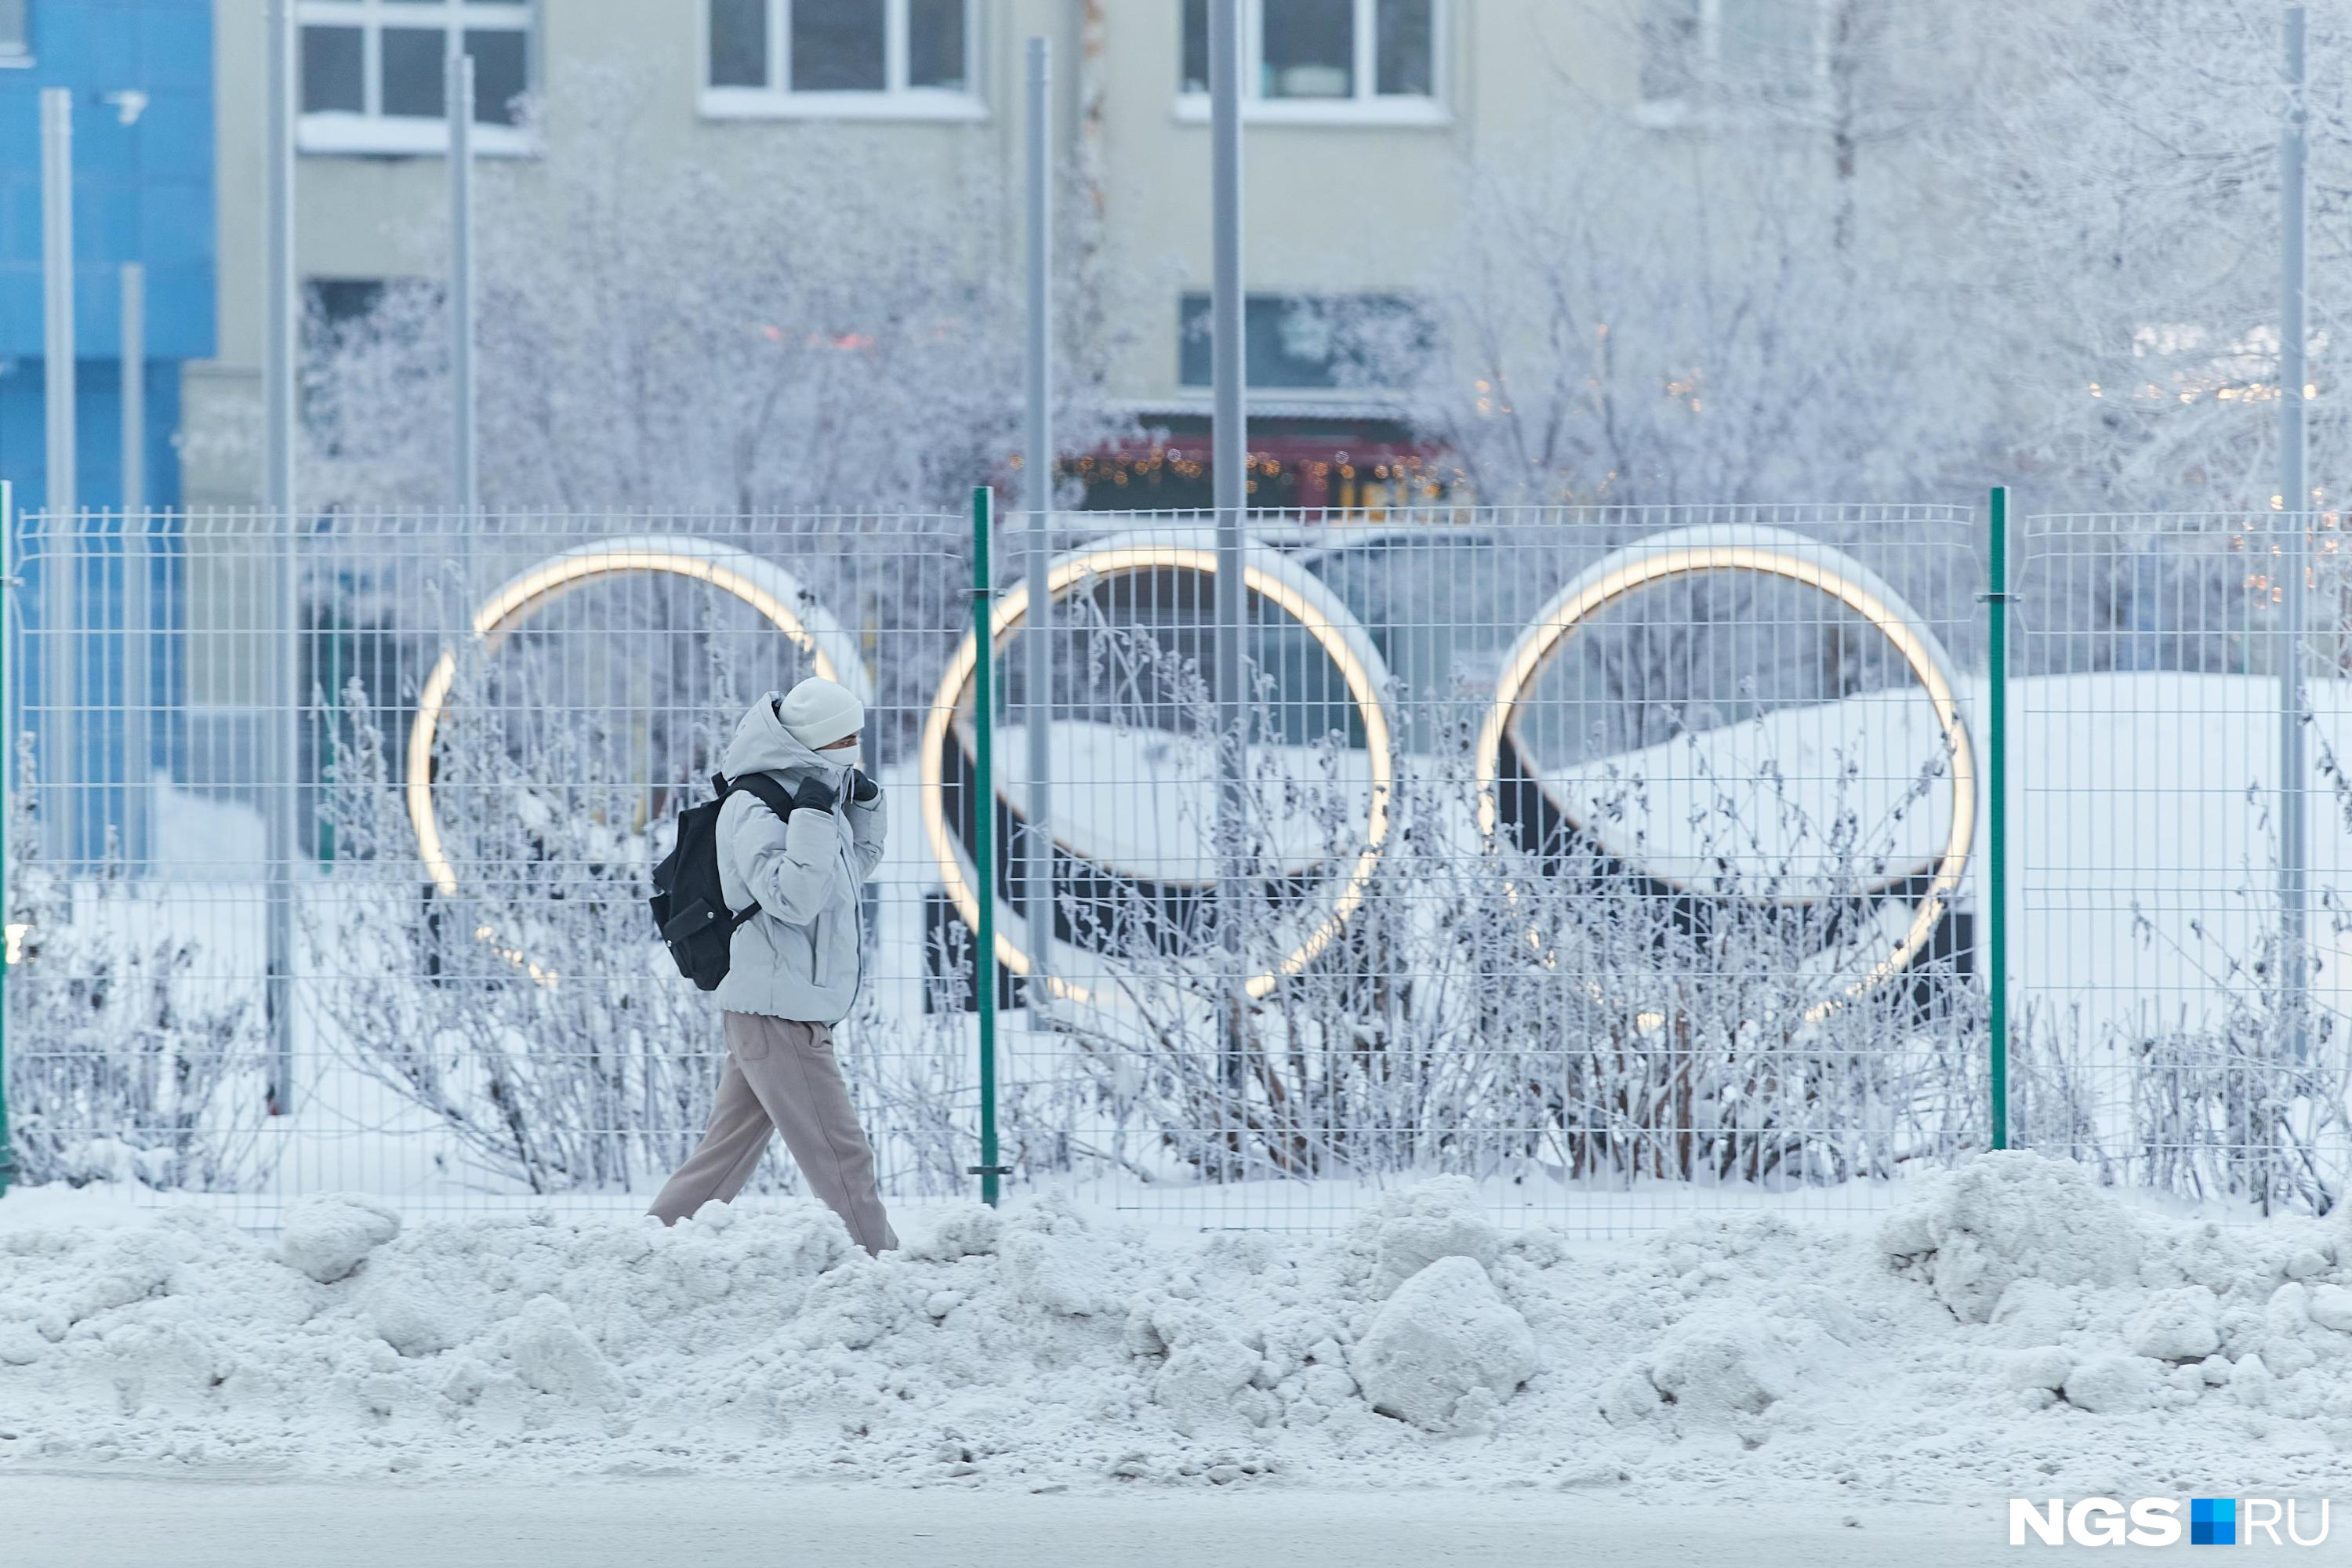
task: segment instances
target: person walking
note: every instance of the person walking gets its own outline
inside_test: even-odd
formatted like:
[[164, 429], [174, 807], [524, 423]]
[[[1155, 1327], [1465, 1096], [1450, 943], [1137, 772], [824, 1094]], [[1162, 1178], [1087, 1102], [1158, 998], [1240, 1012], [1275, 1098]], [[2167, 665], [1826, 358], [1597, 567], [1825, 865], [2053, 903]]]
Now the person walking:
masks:
[[782, 818], [746, 790], [727, 793], [715, 836], [720, 881], [729, 910], [760, 909], [732, 934], [727, 973], [714, 992], [722, 1010], [728, 1058], [703, 1142], [663, 1187], [648, 1212], [671, 1226], [711, 1200], [732, 1201], [759, 1165], [772, 1129], [780, 1132], [813, 1191], [841, 1216], [856, 1242], [872, 1255], [898, 1246], [876, 1184], [874, 1159], [833, 1049], [833, 1026], [850, 1010], [863, 977], [858, 890], [882, 858], [886, 823], [880, 788], [853, 765], [865, 715], [857, 697], [835, 681], [811, 677], [782, 696], [769, 692], [744, 716], [720, 760], [726, 779], [767, 773], [790, 793], [792, 810]]

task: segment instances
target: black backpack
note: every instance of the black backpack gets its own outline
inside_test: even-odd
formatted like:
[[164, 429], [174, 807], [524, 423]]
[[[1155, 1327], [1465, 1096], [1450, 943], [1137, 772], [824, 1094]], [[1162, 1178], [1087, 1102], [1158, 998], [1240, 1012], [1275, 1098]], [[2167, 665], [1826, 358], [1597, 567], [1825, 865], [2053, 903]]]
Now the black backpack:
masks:
[[747, 791], [782, 820], [793, 809], [792, 797], [773, 776], [755, 773], [731, 780], [713, 774], [714, 800], [679, 812], [673, 850], [654, 868], [650, 906], [655, 925], [682, 974], [705, 992], [714, 990], [729, 973], [732, 934], [760, 910], [756, 902], [738, 912], [726, 908], [718, 859], [718, 832], [720, 812], [730, 791]]

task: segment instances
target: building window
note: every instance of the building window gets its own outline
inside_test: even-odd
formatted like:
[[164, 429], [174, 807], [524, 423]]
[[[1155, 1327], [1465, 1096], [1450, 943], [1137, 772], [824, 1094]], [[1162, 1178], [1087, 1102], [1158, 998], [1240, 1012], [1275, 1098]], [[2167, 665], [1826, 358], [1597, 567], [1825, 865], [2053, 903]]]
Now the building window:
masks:
[[[1426, 331], [1412, 302], [1395, 295], [1325, 296], [1253, 294], [1246, 297], [1244, 316], [1245, 384], [1255, 389], [1317, 391], [1367, 390], [1368, 383], [1364, 347], [1373, 343], [1392, 351], [1402, 342], [1425, 347]], [[1213, 382], [1212, 299], [1208, 293], [1186, 292], [1180, 299], [1180, 384], [1208, 387]]]
[[704, 0], [705, 64], [702, 112], [718, 117], [775, 116], [971, 120], [985, 113], [976, 90], [977, 0]]
[[[1258, 119], [1439, 120], [1440, 0], [1243, 0], [1245, 110]], [[1208, 0], [1182, 0], [1181, 107], [1188, 119], [1204, 114], [1209, 74]]]
[[0, 0], [0, 67], [27, 65], [31, 60], [31, 55], [27, 12], [29, 0]]
[[302, 326], [307, 346], [320, 347], [336, 334], [350, 331], [368, 319], [384, 300], [387, 285], [383, 279], [313, 278], [304, 279], [301, 286], [304, 308]]
[[476, 148], [491, 153], [529, 151], [520, 103], [530, 83], [533, 7], [530, 0], [299, 0], [300, 147], [315, 153], [423, 153], [446, 151], [444, 60], [454, 36], [474, 62]]
[[1671, 125], [1810, 111], [1822, 103], [1828, 78], [1823, 0], [1648, 0], [1642, 18], [1640, 83], [1642, 116], [1650, 124]]

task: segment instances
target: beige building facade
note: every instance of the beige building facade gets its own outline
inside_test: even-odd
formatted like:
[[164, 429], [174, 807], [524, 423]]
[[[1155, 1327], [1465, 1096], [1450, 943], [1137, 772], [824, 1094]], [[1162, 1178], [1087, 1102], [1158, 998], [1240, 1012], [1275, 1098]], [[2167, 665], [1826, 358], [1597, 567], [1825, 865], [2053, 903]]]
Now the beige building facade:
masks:
[[[794, 157], [814, 128], [868, 142], [902, 172], [893, 201], [945, 194], [976, 164], [1021, 189], [1024, 40], [1044, 36], [1054, 45], [1055, 145], [1097, 201], [1124, 347], [1111, 379], [1115, 398], [1175, 443], [1205, 431], [1207, 353], [1201, 325], [1212, 275], [1205, 0], [294, 0], [300, 29], [296, 268], [316, 310], [361, 310], [384, 279], [438, 276], [448, 195], [439, 60], [454, 29], [476, 59], [478, 154], [543, 163], [567, 156], [521, 126], [513, 100], [570, 72], [614, 68], [636, 79], [644, 151], [755, 178], [761, 166]], [[1650, 115], [1635, 0], [1245, 0], [1244, 250], [1250, 290], [1254, 443], [1286, 458], [1286, 499], [1311, 505], [1342, 500], [1316, 454], [1384, 452], [1410, 445], [1374, 392], [1339, 386], [1299, 303], [1408, 300], [1452, 233], [1460, 194], [1481, 159], [1506, 158], [1581, 114]], [[185, 449], [190, 505], [251, 505], [258, 489], [265, 0], [215, 0], [220, 357], [188, 372]], [[1711, 45], [1753, 0], [1664, 0], [1687, 17], [1692, 46]], [[1005, 266], [1021, 266], [1017, 200], [1006, 201]], [[1191, 504], [1191, 495], [1137, 493], [1142, 504]]]

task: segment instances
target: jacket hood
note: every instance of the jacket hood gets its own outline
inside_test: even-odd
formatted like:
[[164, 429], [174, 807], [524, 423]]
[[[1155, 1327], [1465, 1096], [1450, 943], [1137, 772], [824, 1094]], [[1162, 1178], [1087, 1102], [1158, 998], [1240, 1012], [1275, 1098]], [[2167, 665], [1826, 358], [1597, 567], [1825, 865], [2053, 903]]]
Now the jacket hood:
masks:
[[827, 760], [793, 737], [778, 718], [775, 706], [779, 694], [772, 691], [763, 694], [744, 715], [720, 758], [720, 771], [730, 779], [748, 773], [763, 772], [780, 775], [795, 784], [812, 775], [824, 776], [856, 763], [856, 751], [843, 750], [837, 762]]

